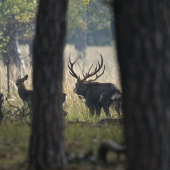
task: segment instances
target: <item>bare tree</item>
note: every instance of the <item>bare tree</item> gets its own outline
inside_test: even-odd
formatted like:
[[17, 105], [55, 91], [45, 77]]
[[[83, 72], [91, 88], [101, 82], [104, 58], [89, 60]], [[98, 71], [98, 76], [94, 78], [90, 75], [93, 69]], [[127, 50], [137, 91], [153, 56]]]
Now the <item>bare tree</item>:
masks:
[[33, 89], [34, 87], [33, 96], [33, 115], [32, 132], [30, 144], [29, 154], [30, 162], [29, 160], [30, 167], [38, 170], [43, 169], [57, 169], [66, 167], [66, 161], [64, 148], [63, 131], [62, 106], [62, 85], [63, 63], [63, 51], [65, 38], [66, 26], [66, 16], [67, 0], [39, 0], [39, 9], [37, 17], [36, 35], [35, 37], [33, 49]]
[[123, 99], [125, 123], [125, 130], [127, 145], [127, 154], [128, 170], [168, 170], [170, 167], [170, 90], [170, 47], [169, 49], [170, 41], [170, 1], [166, 0], [158, 1], [152, 0], [148, 1], [144, 0], [133, 1], [119, 0], [115, 0], [115, 7], [114, 5], [116, 22], [117, 44], [118, 55], [122, 79]]
[[4, 95], [0, 93], [0, 126], [3, 120], [2, 106], [2, 105], [4, 101]]
[[7, 68], [7, 84], [8, 94], [7, 98], [11, 97], [10, 96], [10, 80], [12, 80], [14, 75], [13, 74], [12, 66], [14, 65], [18, 68], [18, 72], [22, 71], [21, 70], [21, 66], [22, 62], [20, 55], [20, 53], [18, 41], [18, 26], [17, 22], [15, 22], [15, 18], [16, 17], [12, 16], [12, 19], [14, 22], [10, 21], [12, 22], [7, 23], [4, 29], [3, 33], [4, 35], [2, 36], [6, 37], [9, 36], [9, 41], [6, 46], [5, 48], [5, 52], [3, 54], [2, 52], [3, 62], [4, 64]]

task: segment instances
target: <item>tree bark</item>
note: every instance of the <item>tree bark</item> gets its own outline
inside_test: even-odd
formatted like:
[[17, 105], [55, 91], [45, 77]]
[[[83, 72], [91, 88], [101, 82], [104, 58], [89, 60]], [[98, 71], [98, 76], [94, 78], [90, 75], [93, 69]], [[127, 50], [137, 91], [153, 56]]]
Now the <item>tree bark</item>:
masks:
[[125, 1], [127, 0], [115, 0], [115, 5], [114, 7], [115, 11], [118, 55], [122, 79], [123, 99], [123, 105], [125, 120], [125, 130], [127, 145], [127, 154], [128, 170], [168, 170], [170, 167], [170, 47], [169, 49], [170, 41], [170, 1], [166, 0], [159, 1], [151, 0]]
[[30, 167], [32, 167], [39, 170], [44, 169], [64, 169], [66, 166], [66, 162], [64, 146], [63, 131], [62, 103], [61, 98], [62, 93], [63, 63], [63, 51], [65, 39], [66, 25], [66, 16], [67, 0], [39, 0], [39, 9], [37, 19], [37, 23], [36, 34], [34, 42], [33, 51], [33, 86], [34, 90], [33, 95], [33, 114], [32, 133], [31, 137], [29, 153], [30, 162]]

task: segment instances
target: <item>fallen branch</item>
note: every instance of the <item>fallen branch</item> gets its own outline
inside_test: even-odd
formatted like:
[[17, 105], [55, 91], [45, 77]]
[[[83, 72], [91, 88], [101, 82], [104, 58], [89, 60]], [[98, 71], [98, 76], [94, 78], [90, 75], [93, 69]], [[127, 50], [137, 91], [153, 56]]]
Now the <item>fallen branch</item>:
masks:
[[12, 113], [12, 116], [18, 112], [18, 110], [20, 114], [20, 118], [23, 122], [21, 111], [20, 108], [14, 105], [10, 104], [8, 100], [7, 99], [7, 103], [8, 103], [10, 107], [17, 108], [17, 110]]
[[119, 154], [124, 153], [126, 153], [126, 147], [125, 145], [121, 145], [115, 142], [109, 141], [104, 141], [100, 146], [98, 152], [98, 158], [104, 162], [107, 163], [106, 156], [109, 151], [116, 152], [118, 155], [119, 158]]

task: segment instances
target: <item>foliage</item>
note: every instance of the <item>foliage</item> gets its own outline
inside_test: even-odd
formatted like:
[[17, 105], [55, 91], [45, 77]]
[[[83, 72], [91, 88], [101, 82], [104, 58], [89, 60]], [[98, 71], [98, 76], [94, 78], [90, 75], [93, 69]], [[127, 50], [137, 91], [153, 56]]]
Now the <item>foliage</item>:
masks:
[[[32, 35], [29, 30], [31, 30], [34, 28], [35, 14], [36, 9], [37, 5], [37, 1], [35, 0], [6, 0], [0, 2], [0, 40], [1, 44], [0, 47], [1, 53], [7, 52], [3, 50], [5, 49], [5, 48], [9, 42], [14, 33], [22, 30], [24, 28], [22, 27], [27, 27], [27, 31], [25, 33], [25, 37], [29, 37]], [[13, 24], [17, 24], [17, 26], [13, 31], [12, 28], [9, 34], [5, 34], [5, 32], [7, 29], [7, 27], [10, 23], [11, 27]]]
[[69, 0], [68, 13], [68, 29], [69, 35], [73, 35], [75, 33], [76, 27], [80, 28], [87, 31], [88, 27], [89, 29], [91, 25], [96, 26], [98, 30], [104, 29], [108, 29], [110, 26], [110, 21], [113, 17], [113, 13], [110, 12], [108, 6], [102, 4], [103, 2], [98, 1], [100, 0], [90, 0], [92, 1], [85, 0], [80, 2], [80, 0]]
[[32, 0], [28, 1], [24, 0], [6, 0], [5, 2], [1, 2], [0, 7], [1, 13], [0, 18], [1, 16], [1, 24], [5, 24], [4, 25], [8, 22], [14, 22], [13, 17], [14, 16], [18, 23], [25, 23], [29, 22], [30, 18], [34, 18], [35, 14], [36, 0]]
[[[36, 8], [38, 3], [37, 0], [7, 0], [5, 1], [1, 1], [0, 4], [0, 42], [1, 42], [0, 49], [0, 53], [4, 53], [6, 49], [5, 48], [8, 43], [9, 43], [10, 39], [10, 37], [13, 33], [9, 35], [4, 35], [4, 32], [8, 23], [12, 24], [16, 23], [17, 25], [17, 30], [13, 30], [19, 32], [19, 39], [26, 40], [32, 38], [34, 34]], [[69, 0], [68, 11], [68, 31], [69, 37], [70, 37], [76, 33], [76, 28], [79, 28], [86, 31], [90, 32], [94, 28], [100, 30], [104, 29], [108, 29], [110, 26], [110, 20], [113, 16], [113, 13], [110, 13], [109, 8], [101, 2], [97, 0], [80, 0]]]

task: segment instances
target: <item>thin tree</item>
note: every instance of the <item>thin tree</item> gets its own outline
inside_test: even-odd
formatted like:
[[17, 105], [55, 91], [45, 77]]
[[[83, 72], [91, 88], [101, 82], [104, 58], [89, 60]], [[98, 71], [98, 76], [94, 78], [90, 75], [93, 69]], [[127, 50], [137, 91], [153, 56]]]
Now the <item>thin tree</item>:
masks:
[[33, 51], [33, 86], [34, 90], [33, 99], [33, 117], [32, 130], [29, 153], [29, 161], [30, 167], [38, 170], [43, 169], [55, 169], [62, 168], [66, 167], [66, 162], [64, 146], [63, 131], [62, 108], [62, 103], [61, 99], [62, 91], [63, 58], [63, 51], [65, 38], [66, 26], [66, 16], [67, 0], [39, 0], [39, 8], [37, 17], [36, 34], [34, 42]]
[[125, 121], [125, 130], [127, 146], [127, 154], [128, 170], [168, 170], [170, 167], [170, 1], [168, 0], [157, 1], [153, 0], [146, 1], [146, 0], [129, 1], [123, 0], [115, 0], [115, 5], [114, 7], [115, 11], [118, 55], [122, 79], [123, 98], [123, 102]]

